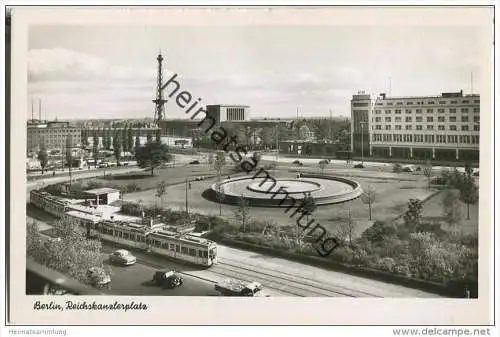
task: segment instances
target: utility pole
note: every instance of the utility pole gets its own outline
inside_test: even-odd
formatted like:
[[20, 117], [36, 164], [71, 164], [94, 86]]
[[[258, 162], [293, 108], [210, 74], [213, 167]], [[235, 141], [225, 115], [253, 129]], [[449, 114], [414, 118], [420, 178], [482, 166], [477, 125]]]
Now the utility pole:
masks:
[[186, 212], [186, 216], [187, 218], [189, 214], [188, 209], [188, 183], [189, 183], [187, 178], [186, 177], [185, 184], [185, 202]]
[[279, 124], [277, 124], [276, 127], [276, 167], [278, 166], [279, 160]]
[[362, 121], [360, 122], [361, 128], [361, 164], [364, 165], [364, 125], [368, 123], [364, 121]]

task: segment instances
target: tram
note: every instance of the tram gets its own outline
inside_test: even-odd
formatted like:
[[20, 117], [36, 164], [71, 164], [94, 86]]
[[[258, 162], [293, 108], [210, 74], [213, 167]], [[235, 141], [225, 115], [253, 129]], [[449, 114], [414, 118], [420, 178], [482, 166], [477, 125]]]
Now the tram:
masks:
[[108, 220], [104, 220], [100, 217], [77, 211], [69, 211], [64, 214], [64, 219], [85, 228], [88, 236], [119, 244], [131, 248], [144, 250], [155, 254], [201, 266], [210, 267], [217, 262], [217, 247], [216, 243], [206, 239], [197, 237], [187, 234], [180, 234], [163, 230], [161, 227], [153, 228], [147, 225]]
[[132, 248], [145, 250], [163, 256], [202, 266], [209, 267], [217, 262], [217, 246], [215, 242], [188, 234], [182, 234], [164, 230], [163, 225], [154, 225], [150, 222], [146, 221], [141, 224], [103, 218], [103, 214], [90, 209], [85, 212], [86, 207], [71, 204], [55, 197], [46, 192], [33, 190], [30, 194], [30, 202], [36, 206], [62, 219], [85, 229], [88, 237], [93, 237], [123, 245]]

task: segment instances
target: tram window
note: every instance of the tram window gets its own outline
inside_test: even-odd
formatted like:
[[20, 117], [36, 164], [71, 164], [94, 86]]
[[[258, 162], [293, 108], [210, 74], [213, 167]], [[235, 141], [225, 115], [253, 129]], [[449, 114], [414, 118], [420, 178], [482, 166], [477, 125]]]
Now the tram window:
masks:
[[174, 244], [170, 244], [170, 251], [175, 251], [175, 245]]
[[164, 249], [168, 249], [168, 243], [167, 242], [163, 242], [162, 244], [162, 248]]
[[196, 249], [194, 249], [190, 248], [189, 251], [189, 255], [192, 256], [196, 256]]
[[201, 259], [203, 256], [203, 251], [201, 250], [198, 251], [198, 255]]
[[161, 241], [157, 240], [155, 240], [155, 246], [159, 248], [160, 246], [161, 248]]
[[129, 238], [129, 234], [124, 232], [123, 235], [123, 239], [128, 239]]
[[175, 249], [178, 254], [180, 251], [180, 246], [178, 245], [176, 245], [176, 249]]
[[188, 254], [188, 248], [186, 247], [181, 247], [181, 254], [189, 255]]
[[203, 251], [203, 258], [208, 258], [208, 252], [207, 251]]

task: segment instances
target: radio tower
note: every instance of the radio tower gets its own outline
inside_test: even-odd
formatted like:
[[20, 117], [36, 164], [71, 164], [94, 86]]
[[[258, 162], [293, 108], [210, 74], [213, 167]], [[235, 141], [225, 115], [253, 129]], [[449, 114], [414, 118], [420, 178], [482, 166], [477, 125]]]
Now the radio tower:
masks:
[[164, 105], [168, 100], [163, 99], [162, 90], [163, 81], [162, 72], [162, 67], [163, 57], [160, 52], [157, 57], [158, 65], [157, 88], [156, 99], [152, 100], [155, 105], [154, 122], [159, 126], [159, 122], [163, 120], [165, 113], [164, 115], [165, 110]]

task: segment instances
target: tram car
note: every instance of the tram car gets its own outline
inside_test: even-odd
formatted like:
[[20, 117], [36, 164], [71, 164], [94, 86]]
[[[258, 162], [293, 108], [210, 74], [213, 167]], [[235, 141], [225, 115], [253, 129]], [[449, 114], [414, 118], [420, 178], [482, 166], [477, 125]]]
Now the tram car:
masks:
[[89, 208], [71, 204], [52, 196], [48, 192], [32, 191], [30, 195], [30, 202], [52, 214], [59, 217], [84, 229], [88, 237], [114, 242], [132, 248], [145, 250], [163, 256], [202, 266], [209, 267], [217, 262], [217, 246], [215, 242], [187, 234], [182, 234], [163, 230], [164, 225], [160, 224], [154, 225], [146, 222], [141, 224], [132, 223], [121, 221], [104, 219], [103, 214]]
[[30, 203], [39, 208], [53, 215], [58, 217], [62, 217], [68, 206], [68, 202], [54, 196], [47, 192], [35, 190], [30, 191]]
[[216, 243], [205, 239], [192, 236], [188, 234], [183, 235], [176, 233], [165, 231], [159, 228], [151, 229], [146, 225], [105, 220], [98, 222], [93, 218], [88, 217], [79, 224], [85, 224], [93, 237], [98, 237], [104, 240], [117, 243], [127, 247], [144, 250], [173, 259], [205, 267], [209, 267], [217, 262], [217, 247]]

